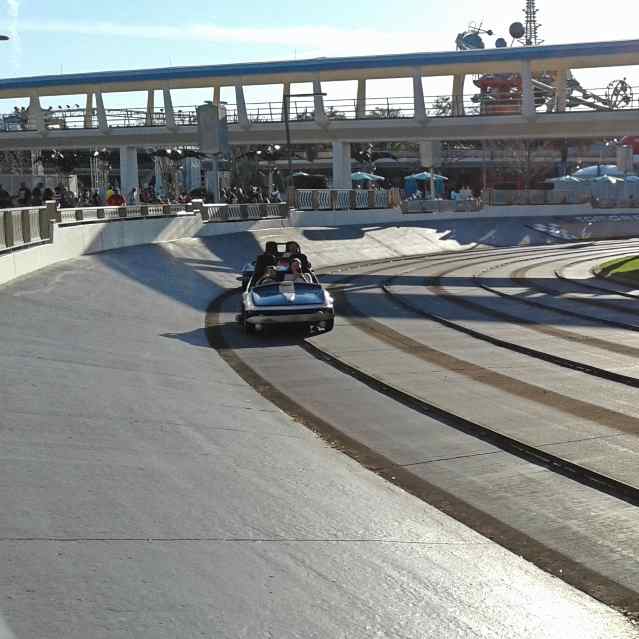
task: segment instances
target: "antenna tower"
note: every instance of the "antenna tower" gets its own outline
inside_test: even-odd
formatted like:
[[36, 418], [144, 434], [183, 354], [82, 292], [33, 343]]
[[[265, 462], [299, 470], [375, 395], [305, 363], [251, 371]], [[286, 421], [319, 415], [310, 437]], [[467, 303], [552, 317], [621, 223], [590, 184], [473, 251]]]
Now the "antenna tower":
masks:
[[536, 0], [526, 0], [526, 7], [524, 11], [525, 15], [525, 46], [536, 46], [544, 42], [538, 38], [538, 32], [540, 25], [537, 20], [538, 9], [536, 7]]

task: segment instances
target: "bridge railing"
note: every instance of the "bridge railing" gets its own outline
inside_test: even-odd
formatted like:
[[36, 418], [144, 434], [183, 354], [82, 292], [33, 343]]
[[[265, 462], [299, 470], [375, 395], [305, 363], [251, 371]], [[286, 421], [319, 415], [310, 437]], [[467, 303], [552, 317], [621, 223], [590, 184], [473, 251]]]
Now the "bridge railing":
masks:
[[54, 209], [45, 207], [25, 207], [23, 208], [6, 209], [0, 211], [0, 252], [7, 250], [13, 250], [38, 244], [51, 240], [51, 231], [50, 216], [55, 213]]
[[481, 198], [471, 198], [464, 200], [433, 200], [427, 199], [405, 200], [401, 202], [401, 209], [404, 214], [450, 212], [476, 212], [481, 210], [484, 204]]
[[286, 218], [288, 215], [288, 203], [259, 203], [237, 204], [203, 204], [200, 209], [202, 220], [206, 223], [249, 220], [255, 220], [269, 218]]
[[383, 190], [379, 189], [370, 190], [358, 189], [296, 189], [293, 196], [294, 207], [299, 210], [353, 210], [394, 208], [399, 205], [400, 197], [398, 189]]
[[584, 204], [591, 201], [591, 195], [590, 191], [584, 192], [557, 190], [537, 190], [533, 189], [523, 190], [509, 190], [487, 189], [482, 192], [482, 198], [487, 205], [496, 206], [523, 205], [541, 205], [550, 204], [554, 205], [575, 204]]
[[[488, 94], [465, 95], [458, 105], [449, 95], [424, 96], [424, 111], [427, 118], [438, 118], [455, 116], [502, 115], [518, 114], [521, 110], [521, 99], [518, 93], [488, 95]], [[402, 119], [415, 117], [415, 104], [413, 96], [371, 97], [359, 108], [356, 98], [329, 99], [324, 101], [324, 115], [329, 120], [380, 119]], [[626, 86], [623, 91], [606, 88], [585, 89], [568, 94], [565, 110], [569, 112], [576, 111], [606, 111], [639, 110], [639, 87]], [[166, 114], [163, 107], [148, 111], [144, 108], [126, 107], [105, 109], [107, 124], [110, 128], [122, 128], [150, 126], [167, 126]], [[87, 114], [84, 108], [72, 108], [44, 110], [45, 129], [52, 130], [99, 128], [97, 109]], [[246, 103], [247, 118], [252, 124], [283, 122], [282, 101]], [[0, 128], [5, 131], [36, 131], [35, 123], [26, 110], [1, 116]], [[289, 107], [289, 118], [291, 122], [313, 121], [315, 117], [315, 107], [312, 98], [292, 98]], [[195, 126], [197, 122], [196, 105], [174, 107], [173, 118], [177, 126]], [[233, 124], [240, 121], [237, 106], [231, 103], [225, 105], [228, 123]], [[537, 106], [540, 113], [553, 107], [553, 95], [540, 95]]]

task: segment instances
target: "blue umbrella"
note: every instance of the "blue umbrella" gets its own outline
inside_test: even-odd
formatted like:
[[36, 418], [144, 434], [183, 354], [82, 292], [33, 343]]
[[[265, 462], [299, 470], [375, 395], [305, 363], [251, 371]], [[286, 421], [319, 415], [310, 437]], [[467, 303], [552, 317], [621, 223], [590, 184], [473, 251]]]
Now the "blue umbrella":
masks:
[[407, 176], [403, 179], [407, 180], [430, 181], [432, 176], [435, 181], [448, 180], [448, 178], [444, 176], [435, 174], [431, 174], [430, 172], [425, 171], [419, 173]]
[[351, 177], [352, 181], [382, 181], [386, 178], [360, 171], [352, 173]]

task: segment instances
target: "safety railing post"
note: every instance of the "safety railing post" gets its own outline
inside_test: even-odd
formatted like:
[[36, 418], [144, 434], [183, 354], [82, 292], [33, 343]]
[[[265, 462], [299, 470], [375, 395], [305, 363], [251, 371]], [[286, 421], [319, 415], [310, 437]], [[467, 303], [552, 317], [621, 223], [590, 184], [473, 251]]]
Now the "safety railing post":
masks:
[[11, 214], [11, 211], [4, 211], [3, 214], [4, 234], [6, 247], [12, 247], [14, 244], [14, 235], [13, 222]]
[[21, 220], [22, 231], [23, 241], [26, 244], [31, 242], [31, 225], [30, 218], [28, 210], [22, 210], [20, 214]]

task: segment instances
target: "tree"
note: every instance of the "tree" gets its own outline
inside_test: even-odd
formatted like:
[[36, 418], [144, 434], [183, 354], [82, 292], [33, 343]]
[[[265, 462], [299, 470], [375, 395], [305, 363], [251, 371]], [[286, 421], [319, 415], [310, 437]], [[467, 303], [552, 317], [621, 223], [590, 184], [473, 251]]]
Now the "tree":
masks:
[[388, 103], [387, 106], [378, 106], [373, 109], [369, 111], [366, 117], [372, 119], [390, 119], [397, 118], [401, 117], [401, 109], [395, 107], [391, 107]]
[[432, 115], [435, 117], [447, 117], [452, 115], [452, 100], [450, 96], [438, 96], [435, 100], [433, 104], [431, 116]]

